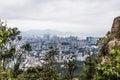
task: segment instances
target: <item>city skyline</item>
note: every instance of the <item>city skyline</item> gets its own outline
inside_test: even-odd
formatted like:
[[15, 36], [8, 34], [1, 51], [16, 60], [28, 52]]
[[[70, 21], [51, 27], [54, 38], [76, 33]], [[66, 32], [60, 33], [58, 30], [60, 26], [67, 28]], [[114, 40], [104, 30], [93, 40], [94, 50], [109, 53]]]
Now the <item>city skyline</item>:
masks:
[[119, 8], [120, 1], [118, 0], [90, 0], [92, 1], [86, 0], [0, 0], [0, 18], [3, 20], [7, 20], [8, 26], [13, 27], [18, 27], [21, 31], [38, 30], [42, 30], [49, 29], [64, 32], [70, 32], [83, 35], [81, 34], [96, 36], [104, 36], [110, 29], [111, 28], [114, 17], [119, 16], [120, 13]]

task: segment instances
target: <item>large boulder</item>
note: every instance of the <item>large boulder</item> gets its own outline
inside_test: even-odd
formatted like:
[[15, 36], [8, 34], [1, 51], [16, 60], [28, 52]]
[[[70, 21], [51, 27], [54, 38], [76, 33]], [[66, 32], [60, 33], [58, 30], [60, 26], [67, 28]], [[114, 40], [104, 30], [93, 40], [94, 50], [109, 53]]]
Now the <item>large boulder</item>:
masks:
[[111, 30], [111, 36], [110, 37], [112, 40], [115, 39], [115, 38], [120, 40], [120, 16], [119, 16], [115, 18], [113, 22], [113, 24]]
[[113, 22], [112, 29], [111, 27], [111, 32], [114, 32], [112, 33], [119, 31], [120, 27], [120, 16], [119, 16], [115, 18]]
[[106, 37], [108, 41], [105, 43], [104, 44], [104, 45], [101, 49], [101, 53], [104, 55], [109, 54], [111, 50], [112, 50], [114, 46], [119, 45], [120, 45], [120, 16], [119, 16], [115, 18], [112, 25], [111, 31], [107, 33]]
[[110, 38], [110, 40], [106, 46], [108, 46], [108, 51], [110, 52], [112, 50], [113, 46], [118, 45], [120, 45], [120, 16], [119, 16], [115, 18], [113, 22], [112, 28], [111, 29], [110, 36], [107, 38]]

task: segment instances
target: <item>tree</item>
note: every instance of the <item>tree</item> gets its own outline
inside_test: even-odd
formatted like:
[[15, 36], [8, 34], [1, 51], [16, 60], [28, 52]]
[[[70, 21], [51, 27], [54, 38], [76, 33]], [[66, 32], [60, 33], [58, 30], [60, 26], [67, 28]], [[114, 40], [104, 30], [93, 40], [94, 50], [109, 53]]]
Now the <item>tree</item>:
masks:
[[29, 56], [30, 51], [32, 51], [32, 48], [30, 44], [29, 43], [25, 43], [21, 48], [22, 48], [22, 53], [23, 53], [27, 56]]
[[32, 51], [31, 45], [28, 43], [27, 43], [23, 45], [22, 48], [22, 50], [23, 48], [25, 52], [26, 50], [28, 54], [26, 55], [29, 55], [29, 52]]
[[4, 22], [1, 22], [0, 20], [0, 56], [2, 68], [4, 71], [8, 66], [9, 68], [9, 64], [13, 61], [12, 60], [14, 61], [15, 57], [17, 53], [16, 54], [17, 51], [16, 46], [17, 42], [21, 40], [20, 31], [16, 28], [10, 28], [6, 27], [6, 25], [7, 27], [6, 22], [4, 26]]
[[92, 52], [89, 52], [89, 55], [86, 59], [83, 66], [84, 70], [82, 74], [80, 76], [80, 80], [93, 80], [93, 79], [95, 72], [95, 67], [96, 61], [94, 57], [94, 53], [93, 55]]
[[72, 80], [75, 74], [75, 70], [77, 70], [77, 68], [76, 61], [74, 57], [70, 57], [68, 60], [66, 67], [67, 71], [67, 72], [64, 77], [65, 80]]
[[1, 67], [0, 72], [0, 79], [3, 80], [10, 79], [12, 78], [12, 74], [13, 70], [14, 66], [13, 68], [14, 64], [11, 68], [12, 63], [16, 64], [15, 63], [16, 56], [19, 54], [19, 50], [18, 46], [20, 45], [17, 45], [21, 39], [22, 37], [20, 35], [20, 30], [19, 32], [18, 28], [9, 28], [7, 27], [7, 23], [3, 22], [0, 20], [0, 63]]
[[107, 56], [105, 61], [101, 63], [96, 65], [96, 77], [95, 75], [94, 80], [119, 80], [120, 78], [120, 46], [114, 46], [113, 50], [111, 50], [109, 55]]
[[41, 67], [39, 66], [37, 67], [31, 67], [26, 70], [28, 71], [25, 71], [21, 74], [18, 76], [18, 80], [59, 80], [59, 76], [56, 70], [57, 69], [51, 66], [49, 67], [45, 66]]
[[51, 65], [49, 66], [53, 66], [53, 62], [55, 61], [55, 57], [57, 56], [59, 52], [58, 53], [57, 48], [51, 46], [50, 49], [50, 51], [45, 55], [45, 59], [48, 63], [49, 64]]

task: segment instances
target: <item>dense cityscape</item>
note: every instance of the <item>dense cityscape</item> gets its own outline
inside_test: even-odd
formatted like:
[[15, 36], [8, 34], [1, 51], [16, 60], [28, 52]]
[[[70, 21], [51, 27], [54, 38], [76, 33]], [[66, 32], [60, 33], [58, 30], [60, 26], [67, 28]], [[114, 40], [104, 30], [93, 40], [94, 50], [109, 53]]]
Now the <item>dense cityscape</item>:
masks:
[[60, 37], [53, 35], [46, 34], [44, 35], [39, 37], [37, 36], [38, 37], [32, 36], [34, 37], [24, 37], [22, 41], [22, 44], [26, 43], [26, 42], [30, 44], [32, 48], [32, 52], [31, 50], [27, 56], [26, 54], [26, 56], [21, 64], [20, 68], [21, 67], [22, 68], [35, 67], [39, 65], [40, 66], [42, 66], [43, 63], [45, 63], [45, 61], [40, 59], [45, 58], [45, 56], [49, 51], [51, 46], [56, 48], [56, 49], [58, 52], [58, 56], [55, 57], [56, 60], [55, 61], [59, 63], [62, 63], [68, 60], [68, 58], [72, 57], [73, 56], [75, 57], [77, 61], [85, 61], [85, 60], [89, 55], [89, 53], [93, 54], [97, 54], [99, 50], [99, 48], [100, 47], [96, 46], [96, 43], [99, 38], [97, 37], [86, 37], [86, 39], [82, 39], [76, 36]]

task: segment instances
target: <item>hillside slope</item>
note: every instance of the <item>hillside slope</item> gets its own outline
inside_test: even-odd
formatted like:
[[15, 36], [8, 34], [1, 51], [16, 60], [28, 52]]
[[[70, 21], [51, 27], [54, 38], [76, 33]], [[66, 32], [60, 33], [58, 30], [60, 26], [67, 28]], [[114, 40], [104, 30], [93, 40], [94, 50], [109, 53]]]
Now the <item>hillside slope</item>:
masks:
[[89, 55], [91, 56], [87, 58], [84, 66], [84, 71], [82, 75], [81, 73], [81, 77], [80, 80], [120, 80], [120, 16], [118, 17], [116, 17], [113, 22], [113, 24], [111, 29], [112, 30], [108, 32], [105, 37], [102, 38], [98, 40], [98, 44], [100, 45], [101, 49], [99, 53], [97, 58], [96, 59], [92, 59], [92, 55]]

